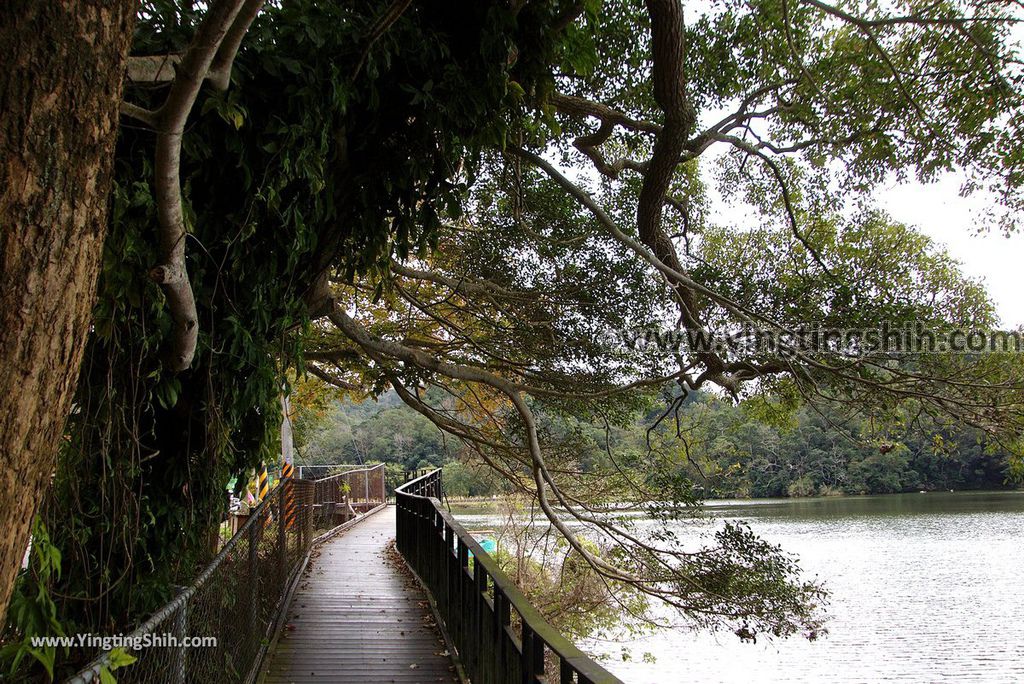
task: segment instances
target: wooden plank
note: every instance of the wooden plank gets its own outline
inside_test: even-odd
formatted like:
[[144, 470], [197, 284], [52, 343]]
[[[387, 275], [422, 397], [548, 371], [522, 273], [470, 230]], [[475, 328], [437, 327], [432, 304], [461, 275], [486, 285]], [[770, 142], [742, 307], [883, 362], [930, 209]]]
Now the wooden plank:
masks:
[[395, 510], [390, 506], [322, 545], [313, 557], [290, 605], [286, 625], [262, 680], [264, 684], [289, 684], [369, 682], [457, 682], [453, 666], [419, 585], [388, 562], [384, 552], [395, 531]]

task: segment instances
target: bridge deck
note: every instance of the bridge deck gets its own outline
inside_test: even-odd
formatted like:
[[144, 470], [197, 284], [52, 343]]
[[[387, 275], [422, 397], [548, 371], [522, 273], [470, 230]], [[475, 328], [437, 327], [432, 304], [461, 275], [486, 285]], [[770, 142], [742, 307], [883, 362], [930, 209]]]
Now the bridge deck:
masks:
[[391, 563], [384, 552], [395, 533], [395, 510], [393, 506], [375, 514], [320, 546], [300, 583], [288, 612], [287, 623], [271, 657], [263, 684], [295, 684], [339, 682], [453, 682], [457, 681], [443, 641], [435, 625], [425, 597], [418, 584]]

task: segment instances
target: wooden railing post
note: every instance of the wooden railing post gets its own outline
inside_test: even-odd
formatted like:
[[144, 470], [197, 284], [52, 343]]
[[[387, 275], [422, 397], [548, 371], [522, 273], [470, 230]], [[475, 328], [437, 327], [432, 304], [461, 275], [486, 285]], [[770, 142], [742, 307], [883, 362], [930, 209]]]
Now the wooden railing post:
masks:
[[487, 655], [490, 645], [485, 638], [485, 631], [489, 627], [485, 623], [484, 616], [485, 604], [485, 596], [487, 589], [487, 576], [481, 562], [475, 560], [473, 568], [474, 589], [473, 594], [473, 624], [474, 640], [473, 657], [476, 670], [484, 672], [488, 671], [487, 664]]

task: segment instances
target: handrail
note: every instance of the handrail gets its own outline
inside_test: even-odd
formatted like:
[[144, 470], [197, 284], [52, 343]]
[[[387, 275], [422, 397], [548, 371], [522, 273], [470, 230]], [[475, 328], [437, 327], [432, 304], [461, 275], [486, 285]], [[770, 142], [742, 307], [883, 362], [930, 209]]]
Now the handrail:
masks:
[[[384, 471], [384, 463], [379, 463], [372, 466], [330, 466], [333, 468], [344, 468], [348, 469], [332, 475], [326, 475], [323, 477], [316, 477], [306, 478], [311, 482], [326, 482], [329, 480], [348, 477], [357, 473], [364, 472], [368, 475], [377, 470]], [[301, 468], [314, 468], [318, 466], [298, 466]]]
[[314, 524], [330, 527], [336, 522], [335, 516], [340, 515], [343, 520], [357, 513], [364, 513], [373, 507], [386, 502], [385, 468], [383, 463], [368, 467], [364, 466], [312, 480], [314, 488]]
[[[303, 474], [307, 471], [321, 472], [325, 470], [329, 473], [333, 474], [337, 474], [344, 471], [366, 469], [366, 464], [304, 464], [295, 466], [299, 479], [308, 479], [313, 480], [325, 478], [310, 477]], [[326, 477], [332, 476], [328, 474]]]
[[[437, 469], [396, 488], [397, 510], [397, 548], [434, 598], [438, 612], [473, 684], [515, 684], [553, 681], [545, 677], [548, 654], [553, 655], [559, 684], [623, 684], [618, 679], [581, 651], [547, 621], [484, 549], [440, 504], [443, 488], [441, 469]], [[516, 635], [512, 621], [512, 609], [520, 616], [520, 633]]]
[[[248, 519], [192, 583], [130, 633], [117, 639], [123, 643], [158, 645], [136, 652], [137, 661], [114, 672], [119, 682], [182, 684], [194, 682], [217, 682], [221, 684], [243, 684], [254, 681], [270, 640], [313, 547], [353, 521], [345, 514], [341, 525], [333, 514], [334, 498], [341, 480], [333, 476], [319, 480], [286, 479], [281, 481], [250, 514]], [[363, 485], [361, 507], [367, 513], [384, 508], [383, 465], [342, 473]], [[100, 681], [100, 670], [110, 665], [113, 648], [101, 652], [65, 684], [90, 684]], [[215, 637], [215, 646], [188, 646], [181, 641], [185, 638]], [[316, 537], [314, 532], [332, 528]], [[324, 505], [332, 514], [324, 516]]]

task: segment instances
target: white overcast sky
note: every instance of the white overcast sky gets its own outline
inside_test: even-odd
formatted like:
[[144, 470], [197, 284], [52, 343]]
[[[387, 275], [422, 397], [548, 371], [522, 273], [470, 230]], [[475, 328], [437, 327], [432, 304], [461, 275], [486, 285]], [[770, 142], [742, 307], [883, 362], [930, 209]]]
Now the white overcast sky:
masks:
[[916, 226], [932, 238], [946, 246], [950, 254], [961, 262], [965, 273], [982, 279], [996, 305], [1002, 328], [1015, 328], [1024, 324], [1024, 234], [1018, 233], [1007, 238], [997, 231], [976, 235], [977, 218], [983, 211], [986, 198], [979, 196], [964, 198], [959, 195], [959, 181], [951, 176], [932, 184], [908, 183], [886, 187], [875, 195], [881, 205], [899, 221]]
[[[1024, 327], [1024, 233], [1019, 233], [1008, 238], [996, 231], [977, 236], [977, 217], [984, 212], [985, 198], [979, 194], [964, 199], [959, 193], [961, 180], [950, 175], [935, 183], [924, 185], [913, 181], [878, 190], [873, 194], [879, 205], [899, 221], [916, 227], [946, 247], [949, 253], [961, 262], [965, 274], [982, 279], [997, 309], [1002, 329]], [[688, 4], [689, 20], [705, 15], [713, 5], [709, 0]], [[702, 121], [706, 126], [718, 120], [731, 109], [725, 108], [720, 111], [706, 111]], [[1018, 25], [1010, 34], [1018, 47], [1024, 44], [1024, 25]], [[734, 218], [742, 215], [742, 211], [733, 207], [724, 209], [725, 214]]]
[[[996, 307], [1001, 330], [1024, 327], [1024, 231], [1007, 237], [997, 229], [979, 233], [990, 198], [981, 190], [965, 198], [959, 193], [963, 178], [951, 173], [932, 183], [924, 184], [912, 179], [900, 183], [894, 180], [874, 190], [871, 196], [875, 205], [886, 211], [896, 220], [915, 227], [946, 248], [950, 255], [961, 263], [964, 273], [983, 282]], [[741, 201], [724, 202], [716, 184], [709, 182], [708, 191], [715, 218], [724, 221], [724, 225], [739, 226], [758, 221], [752, 208]], [[711, 169], [716, 159], [725, 150], [712, 148], [705, 156], [704, 169]], [[724, 115], [725, 110], [705, 112], [705, 118], [715, 122]]]
[[[983, 191], [966, 198], [958, 193], [963, 179], [949, 174], [937, 182], [926, 184], [911, 180], [900, 183], [895, 181], [875, 189], [871, 196], [876, 206], [886, 211], [896, 220], [915, 227], [933, 239], [961, 264], [964, 273], [983, 282], [996, 307], [1002, 329], [1024, 328], [1024, 231], [1007, 237], [997, 230], [979, 233], [988, 200]], [[756, 212], [741, 201], [724, 202], [715, 184], [709, 183], [708, 188], [714, 218], [729, 226], [742, 226], [757, 223]], [[713, 149], [708, 154], [707, 168], [711, 167], [717, 151]]]

